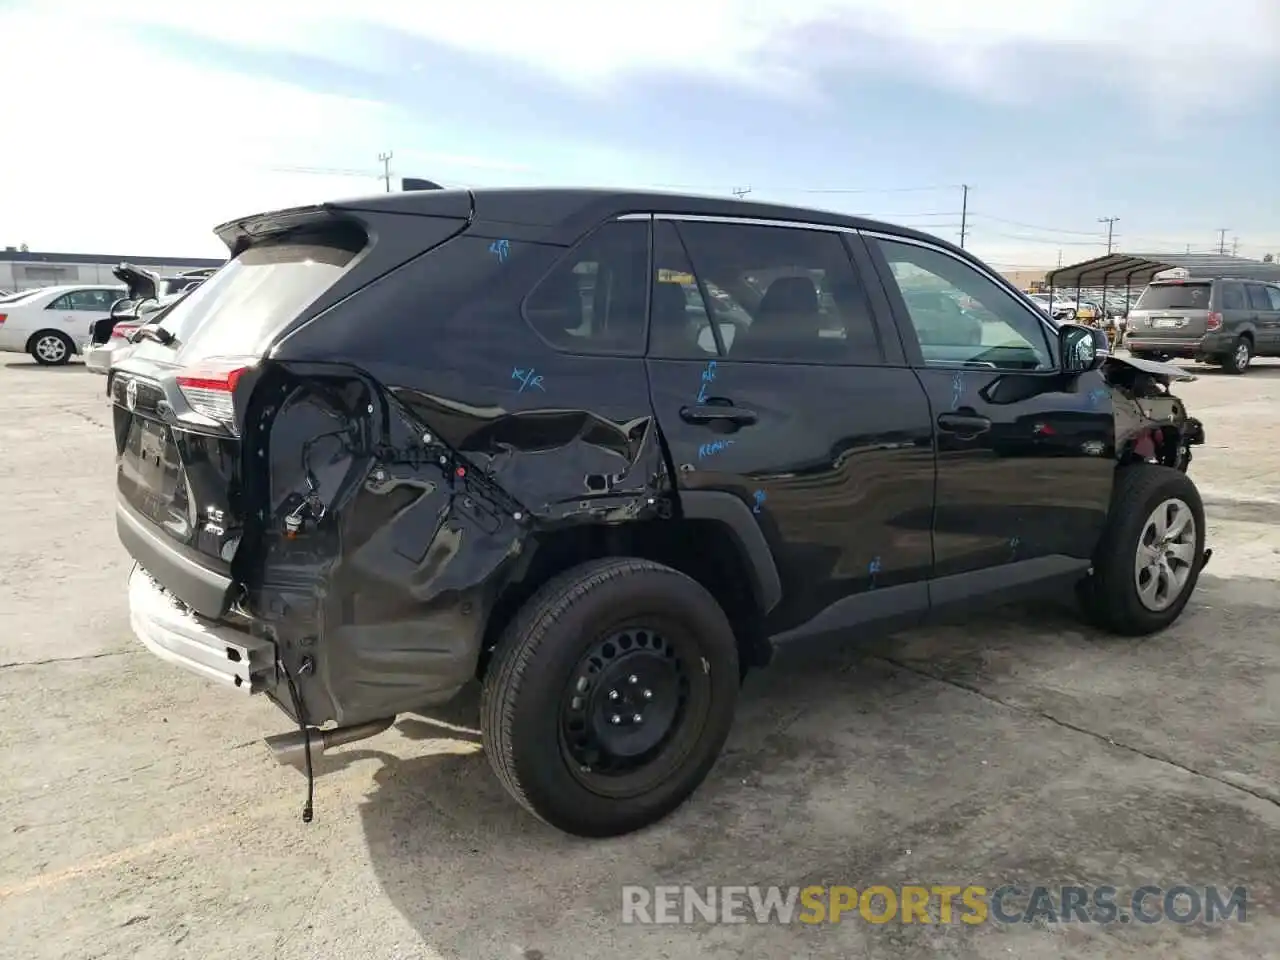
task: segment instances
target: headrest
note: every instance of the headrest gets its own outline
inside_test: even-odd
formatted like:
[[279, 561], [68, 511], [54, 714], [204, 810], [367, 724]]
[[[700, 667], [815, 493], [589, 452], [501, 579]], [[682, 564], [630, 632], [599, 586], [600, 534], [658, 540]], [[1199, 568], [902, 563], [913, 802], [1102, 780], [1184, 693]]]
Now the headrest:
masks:
[[778, 315], [800, 315], [817, 314], [819, 310], [819, 300], [815, 284], [808, 277], [783, 277], [774, 281], [769, 287], [760, 304], [759, 313], [763, 318]]

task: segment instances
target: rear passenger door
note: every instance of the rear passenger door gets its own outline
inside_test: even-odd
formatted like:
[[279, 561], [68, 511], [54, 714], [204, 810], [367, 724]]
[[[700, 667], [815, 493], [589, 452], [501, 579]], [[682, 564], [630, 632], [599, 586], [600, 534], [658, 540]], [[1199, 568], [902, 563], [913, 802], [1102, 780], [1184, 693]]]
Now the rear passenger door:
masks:
[[1260, 283], [1246, 283], [1246, 296], [1249, 306], [1254, 313], [1254, 322], [1256, 326], [1255, 353], [1263, 355], [1275, 353], [1280, 345], [1280, 313], [1275, 312], [1266, 286]]
[[989, 274], [944, 247], [909, 238], [867, 234], [866, 239], [893, 306], [909, 361], [916, 367], [930, 399], [937, 446], [937, 505], [934, 526], [935, 582], [931, 588], [934, 603], [945, 603], [1075, 572], [1087, 566], [1106, 521], [1114, 470], [1114, 428], [1110, 393], [1099, 370], [1074, 376], [1058, 373], [1057, 350], [1047, 321]]
[[1271, 344], [1269, 352], [1272, 355], [1280, 355], [1280, 286], [1269, 284], [1264, 286], [1264, 291], [1267, 296], [1269, 304], [1269, 314], [1271, 326], [1271, 332], [1270, 336]]
[[878, 328], [873, 304], [883, 291], [868, 288], [840, 232], [830, 228], [746, 222], [720, 218], [659, 216], [654, 219], [650, 336], [647, 362], [654, 406], [672, 459], [683, 509], [687, 517], [738, 516], [762, 531], [780, 573], [781, 601], [768, 618], [765, 629], [783, 641], [901, 615], [909, 622], [925, 610], [932, 553], [930, 528], [934, 475], [928, 403], [891, 330]]

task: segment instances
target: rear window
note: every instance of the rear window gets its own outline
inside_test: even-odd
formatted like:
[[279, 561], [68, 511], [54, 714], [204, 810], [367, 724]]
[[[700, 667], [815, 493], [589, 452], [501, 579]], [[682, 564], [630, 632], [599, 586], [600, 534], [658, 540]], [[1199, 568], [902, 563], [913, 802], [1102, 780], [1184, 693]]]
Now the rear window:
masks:
[[273, 338], [341, 277], [358, 253], [361, 245], [346, 238], [336, 241], [307, 239], [267, 243], [252, 247], [231, 261], [174, 305], [160, 324], [177, 338], [184, 359], [224, 356], [256, 356], [263, 353]]
[[1211, 287], [1209, 283], [1175, 283], [1148, 286], [1137, 302], [1135, 309], [1140, 310], [1205, 310], [1209, 308]]

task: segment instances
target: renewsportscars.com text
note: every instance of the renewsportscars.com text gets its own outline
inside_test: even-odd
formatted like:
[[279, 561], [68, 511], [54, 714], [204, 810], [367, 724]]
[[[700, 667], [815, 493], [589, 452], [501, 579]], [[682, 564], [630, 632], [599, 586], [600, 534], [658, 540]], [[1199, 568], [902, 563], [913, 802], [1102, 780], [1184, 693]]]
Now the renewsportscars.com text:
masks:
[[1125, 890], [1112, 886], [1021, 886], [1006, 884], [994, 887], [946, 885], [780, 887], [776, 886], [625, 886], [622, 891], [622, 922], [636, 924], [752, 923], [761, 924], [830, 924], [853, 921], [875, 924], [900, 923], [948, 924], [1081, 923], [1095, 924], [1214, 923], [1247, 919], [1247, 890], [1243, 887], [1194, 886], [1179, 884], [1166, 887], [1144, 885]]

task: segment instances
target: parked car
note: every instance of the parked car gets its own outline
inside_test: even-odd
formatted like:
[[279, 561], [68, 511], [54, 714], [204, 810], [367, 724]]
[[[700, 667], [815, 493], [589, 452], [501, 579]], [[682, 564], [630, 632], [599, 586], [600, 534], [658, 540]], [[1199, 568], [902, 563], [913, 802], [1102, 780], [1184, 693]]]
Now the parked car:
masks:
[[89, 324], [88, 338], [81, 348], [87, 370], [105, 375], [116, 360], [122, 358], [132, 347], [131, 337], [140, 327], [152, 322], [167, 308], [203, 282], [206, 275], [162, 278], [153, 272], [125, 263], [114, 269], [113, 274], [126, 285], [126, 296], [114, 304], [107, 318]]
[[123, 288], [100, 285], [59, 285], [40, 288], [0, 304], [0, 351], [29, 353], [40, 365], [59, 365], [67, 363], [76, 354], [87, 322], [108, 317], [112, 303], [119, 299]]
[[1229, 373], [1243, 374], [1256, 356], [1280, 356], [1280, 284], [1233, 278], [1163, 279], [1150, 283], [1129, 315], [1125, 345], [1134, 356], [1152, 359], [1176, 357], [1220, 365]]
[[[442, 704], [479, 679], [484, 748], [498, 777], [518, 802], [555, 828], [589, 837], [621, 834], [651, 824], [682, 804], [708, 775], [730, 730], [742, 674], [804, 644], [890, 631], [960, 607], [1075, 589], [1088, 618], [1117, 634], [1151, 634], [1178, 619], [1209, 556], [1202, 500], [1186, 470], [1205, 431], [1170, 390], [1181, 369], [1101, 352], [1102, 330], [1052, 321], [978, 258], [929, 234], [836, 213], [672, 194], [557, 189], [405, 192], [246, 217], [217, 228], [233, 259], [217, 276], [172, 307], [109, 373], [117, 453], [117, 531], [136, 564], [128, 585], [132, 629], [153, 653], [243, 694], [267, 696], [297, 728], [268, 740], [277, 757], [306, 769], [310, 820], [313, 755], [385, 731], [399, 714]], [[973, 343], [965, 316], [905, 294], [923, 283], [971, 298], [989, 319]]]

